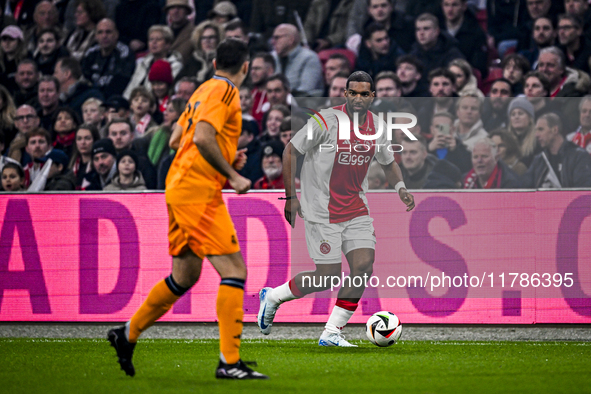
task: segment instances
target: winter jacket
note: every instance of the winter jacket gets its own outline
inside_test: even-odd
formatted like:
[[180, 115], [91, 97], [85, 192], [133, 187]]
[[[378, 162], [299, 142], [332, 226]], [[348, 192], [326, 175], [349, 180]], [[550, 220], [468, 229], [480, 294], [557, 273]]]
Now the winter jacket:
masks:
[[321, 38], [326, 39], [330, 42], [332, 46], [341, 46], [345, 43], [347, 23], [350, 11], [355, 0], [340, 0], [334, 10], [331, 10], [331, 1], [321, 0], [313, 0], [307, 15], [304, 26], [305, 33], [310, 46], [313, 46], [315, 40]]
[[96, 45], [89, 49], [82, 60], [81, 65], [83, 74], [85, 78], [92, 82], [94, 86], [101, 91], [106, 98], [116, 94], [122, 94], [125, 88], [128, 84], [135, 69], [135, 56], [129, 47], [121, 42], [118, 42], [112, 53], [106, 57], [102, 56], [100, 47]]
[[177, 81], [184, 77], [191, 77], [196, 78], [199, 83], [202, 83], [212, 77], [214, 73], [213, 64], [205, 58], [204, 54], [197, 51], [193, 51], [190, 57], [182, 69], [177, 76]]
[[95, 34], [95, 30], [92, 30], [89, 32], [81, 28], [75, 28], [66, 40], [65, 46], [73, 57], [80, 61], [82, 60], [86, 51], [96, 44]]
[[[483, 124], [482, 120], [480, 120], [474, 124], [466, 135], [458, 135], [467, 149], [471, 152], [473, 148], [476, 141], [484, 137], [488, 137], [488, 132], [483, 128]], [[458, 129], [459, 120], [456, 120], [455, 123], [456, 129]]]
[[67, 172], [67, 173], [55, 176], [55, 177], [47, 181], [44, 191], [71, 191], [76, 189], [76, 178], [72, 172]]
[[395, 41], [391, 41], [391, 44], [388, 53], [384, 55], [379, 55], [377, 59], [374, 60], [370, 50], [367, 46], [362, 43], [359, 50], [359, 55], [356, 64], [356, 70], [364, 71], [374, 78], [375, 78], [377, 74], [383, 71], [391, 71], [396, 72], [396, 59], [404, 54], [402, 50]]
[[290, 83], [291, 89], [294, 95], [301, 94], [299, 95], [319, 96], [323, 93], [324, 79], [322, 71], [322, 66], [317, 54], [313, 51], [307, 48], [301, 46], [297, 46], [288, 54], [285, 68], [283, 70], [282, 59], [278, 57], [277, 52], [272, 53], [276, 60], [277, 67], [275, 72], [284, 74]]
[[183, 65], [186, 65], [190, 59], [193, 48], [191, 41], [191, 36], [194, 28], [194, 24], [190, 21], [177, 33], [169, 51], [179, 53], [182, 59]]
[[[138, 60], [135, 70], [132, 77], [123, 94], [124, 97], [129, 100], [133, 89], [139, 86], [143, 86], [151, 92], [151, 84], [148, 79], [148, 75], [151, 67], [154, 62], [154, 56], [150, 54]], [[171, 65], [173, 78], [177, 76], [183, 67], [182, 59], [180, 53], [172, 52], [165, 60]]]
[[480, 71], [483, 79], [487, 78], [488, 72], [488, 50], [486, 34], [485, 33], [480, 26], [476, 18], [471, 10], [467, 10], [464, 14], [464, 19], [459, 29], [456, 33], [454, 37], [458, 42], [457, 46], [466, 59], [472, 66]]
[[120, 183], [120, 177], [117, 173], [111, 182], [111, 183], [105, 186], [104, 191], [134, 191], [147, 190], [142, 174], [138, 172], [136, 172], [132, 183], [128, 185], [124, 185]]
[[451, 61], [458, 58], [465, 58], [461, 51], [459, 50], [456, 39], [450, 36], [445, 32], [441, 32], [434, 47], [428, 50], [424, 50], [417, 41], [413, 45], [410, 54], [415, 56], [424, 64], [423, 74], [423, 78], [427, 77], [430, 71], [437, 68], [446, 68]]
[[140, 1], [132, 0], [120, 0], [115, 10], [115, 22], [119, 32], [120, 41], [128, 45], [134, 39], [138, 40], [147, 44], [148, 35], [148, 31], [151, 26], [159, 24], [162, 17], [162, 9], [157, 0], [144, 0]]
[[[591, 157], [585, 149], [579, 147], [573, 143], [565, 140], [559, 150], [558, 154], [562, 171], [557, 175], [563, 188], [586, 187], [591, 187]], [[528, 188], [537, 188], [541, 187], [549, 170], [541, 152], [540, 154], [536, 155], [531, 165], [522, 178], [523, 187]], [[548, 158], [549, 153], [547, 149], [543, 150]]]
[[402, 164], [400, 167], [406, 187], [410, 190], [422, 189], [426, 183], [428, 177], [438, 160], [435, 156], [429, 154], [425, 160], [423, 167], [416, 173], [411, 176]]
[[82, 105], [87, 99], [93, 97], [103, 101], [104, 97], [100, 90], [94, 88], [86, 79], [82, 78], [69, 87], [67, 92], [60, 94], [60, 100], [64, 105], [69, 107], [78, 113], [80, 119], [82, 119]]

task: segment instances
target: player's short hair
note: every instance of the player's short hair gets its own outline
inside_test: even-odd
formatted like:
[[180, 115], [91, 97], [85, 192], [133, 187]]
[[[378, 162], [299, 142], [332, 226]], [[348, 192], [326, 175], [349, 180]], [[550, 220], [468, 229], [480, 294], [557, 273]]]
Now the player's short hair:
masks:
[[547, 123], [549, 128], [557, 127], [558, 129], [558, 134], [562, 133], [563, 128], [563, 124], [560, 118], [556, 113], [550, 112], [539, 116], [541, 117], [537, 120], [546, 120]]
[[429, 21], [433, 23], [434, 28], [439, 29], [439, 22], [437, 18], [437, 17], [430, 13], [423, 13], [417, 17], [416, 22], [420, 22]]
[[82, 75], [82, 70], [79, 61], [75, 58], [70, 56], [68, 57], [63, 57], [57, 60], [62, 71], [66, 70], [70, 71], [71, 75], [73, 79], [78, 80]]
[[389, 71], [383, 71], [377, 74], [377, 75], [374, 80], [374, 82], [377, 86], [377, 83], [381, 80], [385, 79], [389, 79], [393, 81], [398, 89], [402, 88], [401, 87], [401, 82], [398, 76], [392, 71], [387, 70]]
[[370, 83], [370, 91], [374, 92], [375, 90], [375, 84], [372, 77], [367, 73], [363, 71], [355, 71], [348, 77], [346, 85], [346, 88], [348, 91], [350, 82], [365, 82]]
[[431, 84], [433, 79], [437, 77], [444, 77], [450, 80], [453, 86], [454, 85], [455, 87], [456, 80], [456, 76], [449, 69], [445, 68], [436, 68], [429, 73], [428, 78], [429, 84]]
[[231, 74], [235, 74], [238, 73], [243, 64], [249, 59], [249, 51], [247, 45], [243, 42], [237, 39], [227, 38], [222, 41], [218, 46], [216, 50], [216, 61], [217, 69], [221, 71], [225, 71]]
[[48, 145], [51, 145], [52, 141], [50, 133], [46, 130], [43, 128], [39, 127], [32, 130], [26, 134], [26, 145], [28, 145], [30, 139], [33, 137], [39, 136], [44, 137], [47, 142]]
[[397, 69], [400, 65], [405, 63], [410, 64], [417, 69], [418, 74], [423, 74], [424, 69], [424, 65], [423, 64], [416, 56], [412, 55], [404, 55], [399, 57], [398, 58], [395, 64]]

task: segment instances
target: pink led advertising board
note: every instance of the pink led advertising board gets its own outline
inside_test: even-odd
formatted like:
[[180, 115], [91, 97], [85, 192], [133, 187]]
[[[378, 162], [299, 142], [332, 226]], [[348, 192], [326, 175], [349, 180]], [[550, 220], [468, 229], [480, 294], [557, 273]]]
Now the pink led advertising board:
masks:
[[[538, 323], [591, 323], [591, 191], [525, 191], [517, 192], [415, 193], [417, 208], [408, 214], [394, 193], [370, 193], [368, 197], [377, 237], [375, 277], [351, 322], [361, 323], [377, 310], [391, 310], [406, 323], [519, 324]], [[168, 218], [163, 193], [139, 194], [0, 195], [0, 321], [40, 321], [107, 322], [126, 321], [139, 306], [155, 283], [170, 273], [171, 258], [167, 253]], [[299, 220], [293, 233], [283, 218], [283, 202], [278, 200], [282, 193], [253, 193], [243, 196], [227, 193], [224, 197], [235, 224], [249, 272], [245, 296], [245, 321], [254, 322], [258, 308], [258, 291], [261, 287], [281, 285], [299, 270], [313, 268], [302, 239], [303, 222]], [[215, 322], [215, 305], [219, 277], [207, 262], [199, 283], [179, 300], [162, 321]], [[334, 302], [335, 290], [291, 302], [277, 313], [276, 322], [324, 322]]]

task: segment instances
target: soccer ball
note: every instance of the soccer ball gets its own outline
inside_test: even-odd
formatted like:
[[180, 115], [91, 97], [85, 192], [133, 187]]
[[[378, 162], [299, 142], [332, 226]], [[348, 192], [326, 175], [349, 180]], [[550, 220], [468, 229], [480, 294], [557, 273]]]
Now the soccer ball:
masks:
[[369, 340], [374, 344], [381, 347], [387, 347], [397, 342], [402, 333], [402, 326], [398, 317], [393, 313], [386, 311], [381, 311], [372, 315], [368, 320], [366, 324], [366, 334]]

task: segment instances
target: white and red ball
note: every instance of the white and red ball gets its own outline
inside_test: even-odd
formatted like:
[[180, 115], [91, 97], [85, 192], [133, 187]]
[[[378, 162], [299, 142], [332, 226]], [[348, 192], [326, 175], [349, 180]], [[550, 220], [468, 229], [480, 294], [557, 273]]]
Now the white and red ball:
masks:
[[398, 341], [402, 333], [402, 326], [398, 317], [393, 313], [386, 311], [379, 311], [381, 312], [374, 313], [368, 320], [366, 324], [366, 333], [369, 340], [374, 344], [381, 347], [391, 346]]

